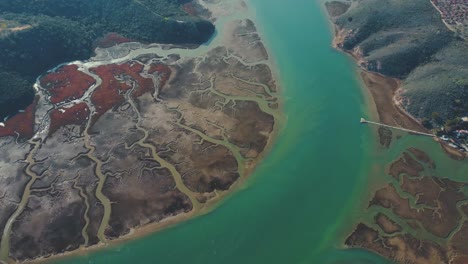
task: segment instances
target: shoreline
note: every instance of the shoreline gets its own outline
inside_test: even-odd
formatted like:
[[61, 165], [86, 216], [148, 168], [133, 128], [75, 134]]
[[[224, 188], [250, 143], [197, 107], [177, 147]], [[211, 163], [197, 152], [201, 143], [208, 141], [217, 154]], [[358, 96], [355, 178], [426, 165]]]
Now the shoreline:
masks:
[[359, 66], [359, 62], [363, 60], [359, 55], [354, 52], [345, 50], [339, 47], [339, 43], [341, 36], [340, 31], [335, 24], [331, 20], [334, 30], [334, 35], [332, 47], [337, 50], [344, 53], [353, 58], [358, 67], [359, 78], [371, 98], [366, 98], [371, 101], [375, 107], [376, 113], [379, 120], [381, 122], [388, 125], [397, 125], [407, 129], [410, 129], [422, 132], [428, 132], [428, 130], [423, 127], [418, 120], [401, 107], [397, 98], [401, 89], [401, 80], [389, 77], [379, 73], [365, 70]]
[[[214, 196], [205, 203], [198, 210], [194, 209], [190, 211], [165, 218], [158, 222], [151, 223], [131, 229], [129, 233], [105, 243], [100, 243], [87, 247], [81, 246], [76, 249], [58, 254], [29, 260], [22, 262], [10, 262], [13, 263], [53, 263], [76, 257], [88, 256], [104, 250], [113, 250], [125, 243], [130, 242], [150, 236], [162, 231], [175, 227], [178, 225], [201, 216], [208, 214], [223, 204], [230, 196], [235, 194], [248, 186], [247, 182], [266, 156], [270, 154], [275, 142], [284, 128], [288, 118], [284, 114], [284, 99], [281, 95], [283, 94], [283, 89], [276, 63], [272, 56], [265, 39], [256, 20], [256, 15], [251, 13], [249, 19], [253, 20], [269, 58], [264, 63], [269, 67], [277, 88], [278, 100], [277, 99], [278, 106], [275, 110], [277, 115], [274, 115], [275, 120], [273, 128], [264, 151], [256, 158], [242, 164], [244, 171], [244, 175], [240, 178], [227, 190], [213, 192]], [[254, 8], [249, 3], [249, 12], [255, 11], [250, 8]]]
[[[107, 244], [100, 243], [87, 247], [81, 247], [74, 250], [58, 254], [26, 261], [22, 262], [10, 262], [13, 263], [53, 263], [57, 261], [62, 261], [71, 258], [90, 255], [103, 250], [111, 250], [125, 243], [130, 242], [147, 237], [177, 226], [183, 223], [210, 213], [223, 204], [230, 196], [235, 194], [243, 189], [248, 187], [247, 181], [258, 167], [260, 163], [271, 151], [275, 141], [284, 127], [285, 120], [280, 116], [275, 123], [270, 139], [264, 151], [253, 161], [244, 165], [244, 169], [245, 173], [243, 177], [239, 178], [228, 190], [222, 191], [215, 191], [215, 196], [206, 202], [198, 211], [194, 210], [165, 218], [158, 222], [151, 223], [131, 229], [130, 233], [112, 240], [109, 240]], [[281, 114], [283, 104], [280, 99], [277, 111]]]
[[[277, 138], [284, 127], [285, 118], [279, 116], [275, 123], [270, 139], [265, 149], [254, 161], [244, 164], [244, 176], [238, 179], [228, 190], [222, 191], [215, 191], [215, 196], [207, 201], [198, 211], [194, 210], [165, 218], [160, 221], [133, 228], [129, 233], [125, 235], [112, 240], [109, 240], [107, 244], [100, 243], [87, 247], [80, 247], [74, 250], [58, 254], [20, 262], [7, 262], [10, 263], [53, 263], [57, 261], [62, 261], [71, 258], [85, 256], [105, 250], [111, 250], [125, 243], [130, 242], [150, 236], [177, 226], [178, 225], [210, 213], [223, 204], [230, 196], [235, 194], [248, 186], [247, 182], [251, 177], [264, 158], [269, 155]], [[279, 101], [278, 113], [282, 114], [282, 100]]]
[[[361, 67], [362, 58], [355, 52], [342, 49], [339, 44], [342, 37], [340, 29], [335, 25], [329, 15], [329, 19], [333, 29], [333, 37], [332, 46], [334, 49], [344, 53], [351, 57], [357, 65], [359, 78], [366, 91], [364, 95], [367, 101], [372, 104], [370, 111], [378, 118], [380, 122], [388, 125], [399, 126], [403, 128], [426, 133], [431, 132], [422, 125], [418, 119], [406, 111], [401, 105], [399, 98], [401, 92], [402, 80], [386, 76], [380, 73], [366, 70]], [[438, 138], [434, 138], [434, 141], [439, 144], [444, 152], [451, 158], [457, 160], [462, 160], [468, 157], [468, 153], [464, 153], [452, 148]]]
[[[329, 22], [333, 37], [331, 47], [337, 51], [345, 54], [352, 59], [355, 64], [359, 82], [361, 83], [362, 93], [367, 105], [367, 115], [377, 119], [382, 123], [389, 125], [399, 126], [408, 129], [429, 133], [429, 130], [424, 127], [419, 120], [404, 109], [401, 104], [400, 95], [402, 88], [403, 80], [386, 76], [380, 73], [366, 70], [361, 65], [365, 62], [358, 52], [358, 50], [345, 50], [339, 46], [344, 37], [345, 30], [339, 29], [333, 20], [333, 17], [327, 12]], [[434, 137], [434, 142], [440, 146], [440, 150], [451, 159], [459, 161], [464, 160], [468, 155], [453, 148], [443, 141], [438, 139], [438, 137]], [[378, 187], [372, 186], [368, 196], [371, 198], [364, 198], [362, 201], [364, 208], [367, 208], [374, 192], [378, 190], [381, 186]], [[343, 242], [356, 231], [356, 225], [342, 234]], [[344, 250], [348, 250], [356, 248], [341, 242], [336, 246]], [[358, 248], [384, 256], [378, 252], [367, 247], [358, 247]], [[377, 133], [378, 129], [374, 129], [377, 141], [379, 136]]]
[[109, 240], [107, 244], [100, 243], [87, 247], [80, 247], [74, 250], [58, 254], [26, 261], [22, 262], [10, 262], [13, 263], [53, 263], [57, 261], [62, 261], [71, 258], [85, 256], [105, 250], [111, 250], [125, 243], [130, 242], [150, 236], [177, 226], [178, 225], [205, 215], [213, 211], [220, 206], [232, 195], [249, 186], [246, 182], [253, 174], [260, 164], [260, 161], [264, 159], [270, 152], [276, 139], [284, 126], [281, 118], [276, 123], [272, 132], [271, 140], [262, 154], [258, 156], [258, 160], [254, 161], [249, 164], [244, 164], [245, 175], [237, 181], [226, 191], [215, 191], [215, 196], [209, 200], [197, 211], [194, 210], [165, 218], [158, 222], [151, 223], [131, 229], [130, 233], [112, 240]]

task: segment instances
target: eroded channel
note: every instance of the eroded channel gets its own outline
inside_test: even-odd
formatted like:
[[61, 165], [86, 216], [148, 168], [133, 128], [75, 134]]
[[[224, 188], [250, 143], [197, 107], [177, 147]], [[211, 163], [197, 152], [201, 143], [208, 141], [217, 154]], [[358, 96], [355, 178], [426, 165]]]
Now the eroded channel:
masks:
[[[217, 23], [222, 34], [208, 44], [194, 49], [152, 44], [124, 43], [105, 49], [96, 49], [96, 56], [87, 61], [78, 61], [58, 66], [36, 80], [37, 99], [31, 110], [30, 124], [34, 132], [30, 139], [23, 135], [2, 138], [0, 149], [8, 148], [17, 155], [12, 157], [11, 167], [5, 167], [5, 173], [12, 184], [0, 187], [6, 190], [1, 199], [8, 202], [5, 213], [8, 217], [3, 226], [0, 261], [24, 261], [110, 243], [114, 240], [132, 235], [140, 226], [156, 225], [169, 217], [175, 222], [206, 211], [236, 184], [245, 180], [264, 154], [272, 140], [279, 123], [283, 120], [280, 110], [279, 88], [271, 68], [269, 57], [252, 21], [246, 19], [245, 7], [233, 0], [217, 4], [203, 4], [213, 10], [213, 17], [222, 14]], [[236, 5], [232, 13], [226, 15], [223, 9], [226, 4]], [[24, 174], [19, 156], [26, 157]], [[22, 188], [22, 195], [17, 197], [17, 190]], [[31, 149], [24, 148], [24, 144], [29, 144]]]

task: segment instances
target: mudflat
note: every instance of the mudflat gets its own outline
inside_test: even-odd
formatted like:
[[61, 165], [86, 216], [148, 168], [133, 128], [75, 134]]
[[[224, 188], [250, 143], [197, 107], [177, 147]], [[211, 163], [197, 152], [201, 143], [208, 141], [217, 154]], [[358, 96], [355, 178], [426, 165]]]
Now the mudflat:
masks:
[[[137, 229], [153, 230], [204, 212], [250, 174], [262, 157], [273, 139], [280, 111], [279, 88], [270, 68], [268, 54], [252, 21], [247, 18], [234, 18], [222, 24], [216, 44], [202, 51], [192, 47], [138, 43], [125, 40], [109, 47], [96, 48], [96, 57], [59, 66], [39, 78], [35, 85], [37, 99], [24, 113], [6, 123], [1, 135], [2, 167], [5, 177], [0, 178], [0, 203], [2, 207], [0, 226], [2, 233], [0, 260], [17, 262], [50, 258], [56, 255], [106, 244], [123, 237], [127, 238], [143, 233]], [[226, 11], [215, 3], [206, 3], [206, 13], [217, 19]], [[247, 8], [241, 4], [236, 8]]]
[[376, 106], [379, 118], [382, 123], [393, 126], [398, 126], [409, 129], [422, 132], [427, 132], [427, 130], [413, 118], [403, 110], [399, 106], [395, 97], [397, 92], [400, 87], [400, 81], [396, 79], [380, 75], [376, 73], [361, 71], [361, 77], [365, 85], [369, 91]]
[[[437, 17], [429, 2], [419, 1], [408, 2], [393, 0], [382, 4], [389, 5], [384, 9], [379, 1], [360, 2], [356, 1], [346, 4], [329, 3], [327, 7], [335, 25], [334, 46], [352, 56], [361, 68], [360, 75], [362, 81], [372, 99], [380, 123], [427, 133], [427, 129], [420, 122], [425, 118], [426, 123], [440, 125], [440, 120], [436, 121], [428, 119], [428, 110], [442, 105], [440, 101], [448, 99], [448, 95], [431, 94], [436, 83], [427, 83], [423, 87], [415, 76], [424, 71], [428, 62], [436, 64], [441, 61], [432, 61], [431, 54], [436, 54], [443, 45], [447, 45], [443, 59], [449, 60], [467, 44], [453, 38]], [[402, 152], [399, 157], [386, 166], [385, 183], [373, 195], [354, 230], [347, 238], [345, 243], [348, 247], [368, 249], [399, 263], [466, 263], [468, 256], [466, 242], [468, 197], [465, 190], [466, 183], [450, 180], [451, 175], [440, 175], [436, 169], [438, 164], [430, 158], [431, 154], [413, 147]], [[438, 28], [438, 40], [430, 43], [420, 43], [421, 47], [414, 49], [405, 47], [406, 39], [416, 38], [420, 32], [427, 31], [429, 35], [436, 31], [431, 28]], [[392, 130], [380, 127], [378, 131], [381, 145], [390, 149], [393, 136]], [[465, 155], [441, 143], [443, 149], [453, 159], [462, 160]], [[420, 12], [411, 25], [397, 18], [416, 11]], [[442, 86], [443, 79], [437, 89], [441, 90], [450, 87], [452, 92], [462, 87]], [[377, 16], [370, 10], [379, 10], [383, 12]], [[451, 42], [457, 43], [457, 49], [451, 49]], [[460, 63], [459, 70], [464, 71], [466, 65]], [[445, 119], [452, 118], [455, 114], [446, 114]], [[453, 76], [458, 75], [456, 71], [447, 71]], [[380, 19], [390, 22], [376, 23]], [[450, 108], [448, 104], [444, 104], [443, 109]], [[432, 72], [431, 78], [440, 73]], [[374, 178], [383, 175], [369, 175]], [[458, 166], [467, 166], [461, 162]], [[425, 82], [430, 77], [425, 76]]]
[[368, 206], [366, 213], [374, 216], [370, 222], [364, 221], [358, 224], [356, 228], [346, 240], [348, 246], [368, 249], [400, 263], [449, 263], [464, 264], [468, 258], [468, 252], [466, 246], [466, 239], [468, 228], [466, 217], [468, 210], [468, 197], [464, 191], [466, 183], [453, 181], [440, 175], [427, 176], [432, 174], [437, 164], [424, 152], [415, 148], [411, 148], [401, 154], [401, 157], [390, 165], [388, 173], [395, 180], [376, 191]]

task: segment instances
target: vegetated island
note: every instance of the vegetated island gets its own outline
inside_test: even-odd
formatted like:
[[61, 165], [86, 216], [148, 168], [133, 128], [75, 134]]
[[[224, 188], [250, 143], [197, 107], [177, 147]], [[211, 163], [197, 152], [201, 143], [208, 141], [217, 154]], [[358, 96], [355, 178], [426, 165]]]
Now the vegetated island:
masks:
[[55, 0], [38, 1], [32, 0], [0, 1], [0, 71], [0, 120], [13, 115], [19, 110], [23, 110], [33, 101], [34, 93], [32, 86], [39, 75], [61, 63], [87, 59], [93, 54], [94, 47], [101, 45], [107, 45], [127, 39], [143, 42], [152, 43], [192, 44], [196, 45], [207, 41], [213, 35], [214, 27], [211, 22], [186, 12], [193, 4], [188, 0], [85, 0], [81, 1]]
[[[435, 134], [446, 139], [452, 148], [462, 152], [468, 152], [468, 61], [465, 56], [468, 52], [468, 42], [462, 38], [458, 32], [451, 31], [443, 21], [441, 15], [430, 0], [421, 0], [409, 1], [397, 0], [381, 1], [360, 1], [330, 2], [325, 5], [335, 25], [336, 37], [335, 35], [334, 46], [352, 55], [363, 70], [362, 78], [374, 99], [381, 122], [390, 125], [394, 125], [420, 131], [430, 130]], [[463, 156], [448, 148], [454, 155]]]
[[[380, 121], [386, 124], [400, 126], [418, 131], [430, 130], [453, 141], [453, 147], [462, 149], [466, 148], [466, 137], [468, 106], [467, 59], [468, 49], [467, 44], [456, 32], [450, 31], [442, 21], [441, 16], [429, 0], [404, 1], [400, 0], [378, 1], [362, 1], [328, 2], [326, 7], [336, 26], [335, 46], [351, 54], [363, 69], [361, 76], [375, 102]], [[468, 262], [468, 221], [468, 198], [466, 190], [467, 183], [450, 180], [450, 175], [437, 175], [436, 164], [427, 153], [415, 148], [410, 148], [403, 152], [400, 157], [389, 165], [386, 177], [388, 183], [375, 192], [356, 228], [347, 238], [345, 244], [350, 247], [364, 248], [373, 251], [399, 263], [414, 263], [418, 264], [437, 263], [463, 264]], [[394, 136], [391, 130], [381, 127], [378, 131], [381, 145], [389, 149]], [[455, 158], [464, 158], [452, 151]], [[459, 166], [466, 166], [463, 160]]]
[[[247, 18], [239, 18], [238, 13], [246, 13], [246, 5], [241, 1], [230, 1], [229, 5], [213, 1], [188, 2], [183, 8], [191, 13], [202, 14], [211, 20], [224, 16], [215, 40], [208, 46], [156, 44], [144, 44], [113, 34], [105, 39], [105, 45], [99, 45], [93, 57], [59, 65], [38, 78], [34, 85], [37, 91], [31, 104], [19, 113], [8, 119], [0, 129], [0, 149], [2, 173], [0, 177], [0, 261], [12, 262], [41, 261], [74, 251], [95, 248], [119, 240], [147, 233], [206, 211], [249, 175], [263, 155], [273, 137], [280, 112], [277, 85], [269, 65], [269, 57], [253, 22]], [[12, 25], [10, 30], [29, 30], [25, 24]], [[200, 35], [194, 44], [208, 38]], [[147, 0], [154, 4], [167, 2]], [[110, 6], [119, 1], [108, 1]]]
[[[376, 191], [373, 196], [354, 231], [346, 239], [345, 244], [350, 247], [368, 249], [399, 263], [430, 264], [448, 263], [453, 264], [465, 264], [468, 260], [468, 224], [466, 220], [468, 216], [468, 195], [466, 191], [467, 182], [460, 182], [448, 179], [453, 175], [440, 175], [435, 173], [437, 164], [425, 153], [419, 149], [411, 148], [403, 152], [399, 158], [390, 164], [388, 174], [384, 176], [388, 183]], [[465, 162], [459, 166], [467, 166]]]

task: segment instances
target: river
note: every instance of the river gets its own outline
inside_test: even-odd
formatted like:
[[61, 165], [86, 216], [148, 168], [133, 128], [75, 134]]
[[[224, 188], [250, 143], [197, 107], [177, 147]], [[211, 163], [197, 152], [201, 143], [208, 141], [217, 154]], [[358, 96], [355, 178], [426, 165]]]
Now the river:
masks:
[[[359, 123], [360, 117], [372, 118], [353, 60], [331, 47], [332, 37], [331, 27], [323, 9], [323, 0], [249, 0], [248, 4], [276, 65], [284, 96], [284, 110], [287, 120], [269, 154], [242, 188], [230, 196], [211, 212], [149, 236], [82, 256], [77, 256], [57, 262], [74, 264], [89, 263], [201, 263], [246, 264], [277, 263], [305, 264], [314, 263], [327, 264], [390, 263], [375, 254], [362, 250], [341, 249], [344, 240], [356, 224], [369, 198], [370, 190], [383, 170], [384, 164], [398, 155], [400, 151], [411, 145], [433, 152], [441, 152], [430, 139], [406, 135], [386, 154], [377, 147], [376, 135], [372, 128]], [[448, 159], [437, 154], [439, 159]]]

